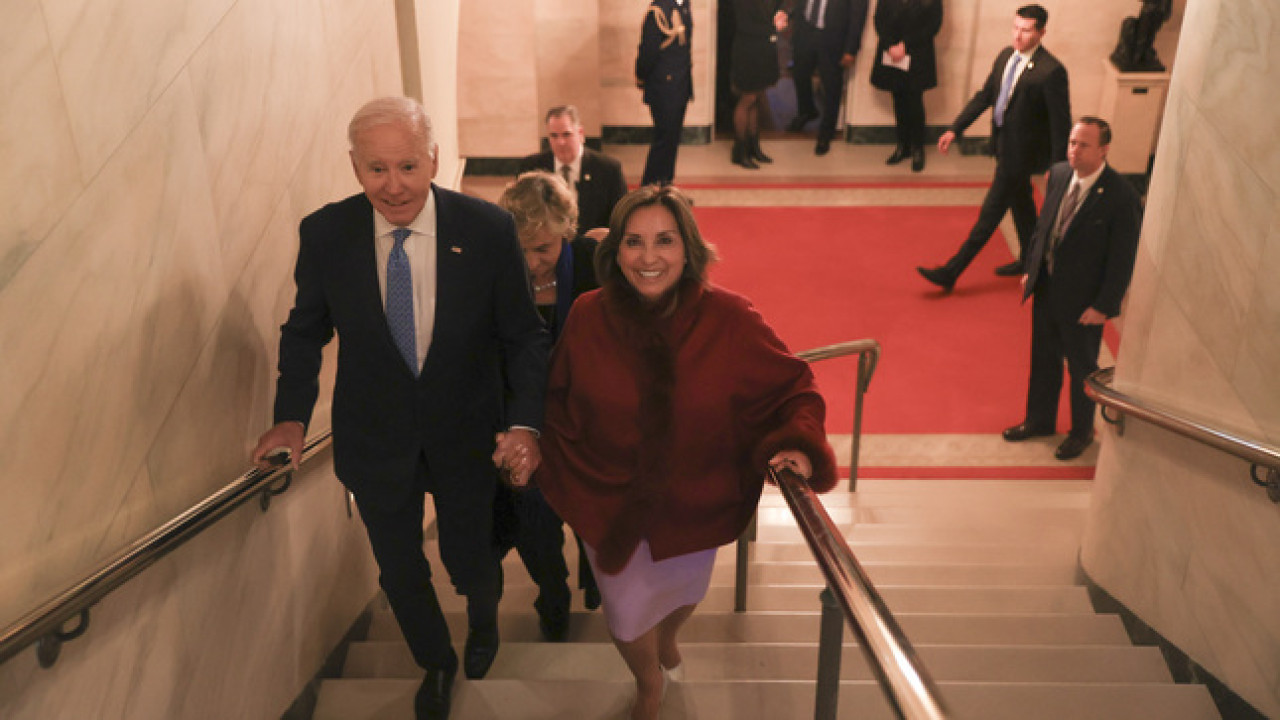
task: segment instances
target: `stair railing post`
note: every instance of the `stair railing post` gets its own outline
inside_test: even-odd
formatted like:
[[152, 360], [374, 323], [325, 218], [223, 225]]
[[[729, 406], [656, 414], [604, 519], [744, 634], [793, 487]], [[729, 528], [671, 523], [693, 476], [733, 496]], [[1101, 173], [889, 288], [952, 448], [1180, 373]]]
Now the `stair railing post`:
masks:
[[837, 717], [840, 683], [843, 642], [844, 613], [829, 585], [819, 594], [822, 606], [819, 645], [815, 705], [815, 720], [833, 720]]
[[734, 605], [734, 612], [745, 612], [747, 608], [747, 591], [749, 552], [749, 544], [756, 539], [758, 513], [753, 515], [751, 521], [740, 536], [736, 544], [735, 594]]
[[861, 430], [863, 411], [864, 395], [869, 385], [871, 372], [873, 372], [873, 361], [870, 354], [864, 351], [859, 353], [855, 395], [855, 405], [851, 441], [851, 447], [849, 469], [849, 492], [856, 492], [857, 484], [860, 450]]

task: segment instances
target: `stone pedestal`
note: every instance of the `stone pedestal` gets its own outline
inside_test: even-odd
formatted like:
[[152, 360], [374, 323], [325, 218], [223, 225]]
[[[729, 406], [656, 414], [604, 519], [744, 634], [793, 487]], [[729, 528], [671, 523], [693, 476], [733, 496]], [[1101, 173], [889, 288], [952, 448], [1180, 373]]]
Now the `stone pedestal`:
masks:
[[1145, 174], [1155, 147], [1169, 83], [1169, 72], [1119, 72], [1109, 60], [1103, 60], [1105, 74], [1100, 111], [1102, 115], [1112, 126], [1113, 136], [1107, 162], [1119, 172], [1126, 174]]

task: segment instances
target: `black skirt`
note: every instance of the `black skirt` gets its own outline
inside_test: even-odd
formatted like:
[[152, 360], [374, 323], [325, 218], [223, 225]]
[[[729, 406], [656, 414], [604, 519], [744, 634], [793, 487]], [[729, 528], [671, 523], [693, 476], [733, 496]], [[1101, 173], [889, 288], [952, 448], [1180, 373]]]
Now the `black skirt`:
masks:
[[731, 51], [731, 66], [730, 79], [735, 92], [756, 92], [773, 86], [780, 78], [776, 40], [776, 35], [735, 34]]

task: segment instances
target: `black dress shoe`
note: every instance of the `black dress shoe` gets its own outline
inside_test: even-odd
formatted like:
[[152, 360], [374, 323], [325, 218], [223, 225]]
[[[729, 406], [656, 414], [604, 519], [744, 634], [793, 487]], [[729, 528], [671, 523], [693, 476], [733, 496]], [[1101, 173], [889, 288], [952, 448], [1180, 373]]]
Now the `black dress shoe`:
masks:
[[919, 265], [916, 269], [918, 273], [928, 281], [942, 288], [944, 292], [949, 292], [953, 289], [956, 279], [942, 267], [928, 268]]
[[1011, 277], [1024, 274], [1023, 268], [1020, 261], [1014, 261], [1000, 266], [995, 269], [995, 275], [1003, 277]]
[[1092, 442], [1092, 437], [1086, 436], [1082, 437], [1074, 435], [1068, 435], [1066, 439], [1061, 443], [1055, 452], [1055, 456], [1058, 460], [1067, 461], [1079, 457], [1088, 447]]
[[925, 157], [923, 147], [914, 147], [911, 152], [911, 156], [912, 160], [911, 165], [911, 170], [914, 172], [921, 172], [925, 166]]
[[902, 145], [898, 145], [890, 156], [886, 159], [885, 163], [888, 165], [896, 165], [909, 157], [909, 151], [907, 147]]
[[567, 608], [539, 613], [539, 629], [544, 640], [548, 642], [567, 642], [568, 636], [570, 615]]
[[470, 679], [480, 679], [486, 675], [496, 657], [499, 646], [499, 635], [496, 627], [491, 630], [479, 631], [472, 628], [469, 632], [465, 643], [463, 664], [466, 677]]
[[816, 114], [800, 113], [789, 122], [786, 129], [790, 132], [802, 132], [806, 124], [818, 117]]
[[1035, 437], [1054, 435], [1054, 429], [1051, 427], [1041, 427], [1025, 422], [1008, 428], [1002, 432], [1002, 436], [1005, 441], [1012, 442], [1020, 442]]
[[831, 143], [830, 139], [820, 138], [817, 142], [815, 148], [815, 155], [821, 156], [825, 155], [829, 152]]
[[602, 599], [598, 587], [589, 587], [584, 590], [584, 605], [587, 610], [593, 611], [597, 609], [601, 606]]
[[427, 672], [415, 696], [414, 706], [416, 720], [447, 720], [450, 711], [451, 701], [451, 692], [456, 674], [457, 664], [455, 659], [451, 669], [434, 669]]

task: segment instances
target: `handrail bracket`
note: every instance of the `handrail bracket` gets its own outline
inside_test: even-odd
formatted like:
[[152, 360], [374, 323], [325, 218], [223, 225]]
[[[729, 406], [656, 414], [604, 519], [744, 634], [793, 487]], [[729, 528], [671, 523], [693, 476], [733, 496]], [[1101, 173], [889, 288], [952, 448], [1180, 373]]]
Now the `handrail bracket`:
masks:
[[1280, 469], [1273, 467], [1266, 467], [1266, 478], [1259, 478], [1258, 471], [1262, 466], [1256, 463], [1252, 463], [1250, 473], [1254, 483], [1265, 489], [1268, 497], [1274, 503], [1280, 503]]

